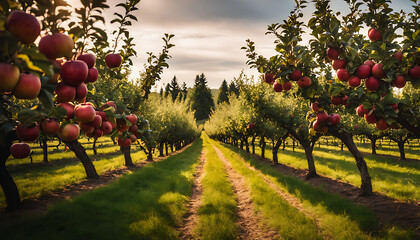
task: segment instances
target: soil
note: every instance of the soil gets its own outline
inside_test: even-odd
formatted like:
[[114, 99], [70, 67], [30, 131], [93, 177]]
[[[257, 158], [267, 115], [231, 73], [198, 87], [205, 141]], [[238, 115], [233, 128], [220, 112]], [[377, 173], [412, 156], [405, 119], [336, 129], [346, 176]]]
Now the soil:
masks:
[[262, 224], [261, 216], [256, 215], [251, 198], [251, 195], [243, 177], [233, 169], [229, 161], [225, 157], [221, 151], [217, 147], [213, 146], [219, 158], [224, 163], [229, 179], [233, 186], [235, 194], [237, 198], [238, 204], [238, 221], [237, 223], [239, 227], [239, 238], [244, 240], [267, 239], [279, 239], [279, 234], [275, 231]]
[[202, 180], [204, 176], [203, 172], [204, 168], [205, 160], [204, 150], [201, 155], [200, 162], [196, 169], [194, 176], [194, 183], [192, 189], [192, 193], [188, 207], [187, 213], [184, 217], [183, 224], [178, 229], [181, 233], [180, 239], [194, 239], [194, 229], [197, 223], [198, 215], [198, 210], [201, 205], [202, 187]]
[[180, 150], [171, 153], [167, 156], [163, 157], [158, 157], [154, 158], [154, 161], [147, 161], [145, 160], [137, 164], [133, 167], [128, 167], [124, 166], [120, 168], [108, 171], [103, 174], [97, 179], [85, 179], [80, 182], [69, 185], [61, 189], [56, 190], [46, 193], [39, 197], [26, 199], [22, 201], [22, 206], [19, 210], [9, 211], [4, 209], [0, 210], [0, 218], [5, 218], [16, 217], [29, 212], [36, 213], [42, 213], [46, 211], [52, 205], [60, 201], [72, 198], [84, 192], [90, 191], [97, 188], [107, 185], [113, 182], [120, 177], [125, 174], [136, 170], [143, 167], [148, 164], [155, 162], [162, 161], [170, 156], [174, 155], [183, 151], [191, 145], [188, 145]]
[[321, 175], [312, 178], [306, 179], [308, 172], [307, 170], [298, 169], [282, 164], [277, 164], [273, 165], [271, 160], [267, 159], [262, 159], [258, 156], [254, 155], [255, 159], [261, 162], [272, 164], [273, 168], [284, 174], [287, 174], [295, 176], [314, 186], [319, 187], [329, 192], [340, 195], [350, 200], [354, 203], [370, 208], [376, 215], [379, 221], [380, 227], [386, 227], [392, 225], [396, 225], [406, 229], [411, 229], [415, 230], [416, 237], [420, 237], [420, 201], [410, 202], [405, 202], [385, 196], [375, 192], [369, 195], [360, 195], [361, 189], [350, 184]]

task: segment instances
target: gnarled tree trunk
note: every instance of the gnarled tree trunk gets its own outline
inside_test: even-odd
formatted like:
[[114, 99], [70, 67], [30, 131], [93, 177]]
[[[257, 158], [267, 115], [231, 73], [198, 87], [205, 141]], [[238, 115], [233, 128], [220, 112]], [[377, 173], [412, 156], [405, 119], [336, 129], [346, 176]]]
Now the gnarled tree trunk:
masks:
[[85, 169], [86, 174], [89, 179], [99, 178], [99, 175], [98, 175], [94, 166], [91, 160], [87, 154], [85, 148], [77, 141], [79, 140], [74, 140], [72, 141], [63, 141], [76, 155], [78, 158], [82, 163]]
[[131, 167], [135, 166], [132, 161], [131, 154], [130, 152], [131, 148], [130, 146], [124, 147], [126, 146], [121, 146], [120, 149], [124, 156], [125, 162], [125, 166], [130, 167]]
[[370, 138], [371, 144], [371, 146], [372, 154], [375, 155], [377, 154], [376, 149], [376, 140], [378, 139], [374, 138]]
[[162, 143], [164, 142], [160, 143], [159, 148], [159, 157], [163, 157], [164, 155], [164, 143]]
[[262, 136], [260, 142], [261, 140], [261, 158], [264, 159], [265, 157], [265, 146], [266, 148], [265, 138], [266, 137]]
[[93, 147], [94, 156], [95, 155], [97, 155], [97, 151], [96, 146], [97, 138], [94, 138]]
[[254, 135], [252, 138], [251, 144], [252, 148], [252, 154], [255, 154], [255, 140], [256, 136]]
[[280, 136], [277, 140], [277, 142], [273, 145], [272, 149], [273, 161], [274, 164], [278, 164], [278, 150], [281, 145], [282, 141], [282, 139]]
[[48, 146], [47, 139], [45, 136], [42, 140], [43, 157], [43, 161], [46, 162], [48, 162]]

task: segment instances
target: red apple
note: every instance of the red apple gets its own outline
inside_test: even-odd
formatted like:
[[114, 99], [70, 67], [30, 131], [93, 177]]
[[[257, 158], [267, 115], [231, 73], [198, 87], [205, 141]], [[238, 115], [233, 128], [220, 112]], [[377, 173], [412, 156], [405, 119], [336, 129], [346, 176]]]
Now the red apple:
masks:
[[93, 133], [95, 129], [95, 127], [90, 123], [80, 123], [79, 126], [80, 124], [80, 128], [85, 134], [89, 133]]
[[330, 47], [330, 48], [327, 49], [327, 55], [330, 60], [337, 60], [339, 56], [340, 52], [338, 49]]
[[42, 133], [46, 134], [47, 135], [55, 135], [59, 131], [60, 125], [57, 119], [47, 118], [42, 122], [41, 127]]
[[[136, 125], [131, 125], [133, 126], [129, 127], [128, 131], [129, 129], [129, 132], [134, 133], [136, 133], [138, 130], [138, 126]], [[248, 124], [248, 129], [250, 127]]]
[[367, 113], [365, 115], [365, 119], [367, 122], [367, 123], [371, 124], [376, 123], [377, 119], [375, 114], [372, 112], [371, 114]]
[[380, 31], [374, 28], [370, 28], [368, 32], [368, 36], [371, 41], [373, 42], [382, 40], [382, 35]]
[[415, 66], [414, 67], [409, 69], [409, 74], [411, 78], [415, 79], [419, 79], [420, 77], [420, 66], [417, 65]]
[[98, 72], [97, 68], [93, 67], [88, 70], [88, 75], [85, 81], [87, 83], [92, 83], [97, 81], [99, 73]]
[[135, 114], [131, 114], [129, 115], [125, 118], [128, 118], [126, 119], [130, 121], [132, 125], [135, 125], [137, 122], [137, 116]]
[[124, 138], [126, 139], [118, 138], [118, 142], [117, 140], [119, 146], [127, 147], [132, 145], [130, 144], [132, 143], [130, 139], [131, 138]]
[[106, 121], [107, 121], [107, 116], [105, 112], [101, 111], [96, 111], [96, 115], [102, 116], [101, 117], [103, 122]]
[[117, 119], [117, 131], [122, 132], [123, 132], [129, 128], [126, 123], [126, 120], [124, 119]]
[[365, 64], [360, 66], [357, 68], [357, 76], [362, 79], [368, 78], [371, 74], [371, 67], [369, 65]]
[[365, 87], [366, 85], [367, 90], [372, 91], [370, 92], [377, 90], [379, 88], [380, 84], [380, 80], [376, 79], [378, 78], [373, 77], [369, 77], [365, 82]]
[[63, 107], [67, 112], [67, 114], [66, 119], [68, 120], [72, 118], [73, 117], [74, 109], [74, 105], [70, 103], [61, 103], [56, 106], [61, 107]]
[[129, 135], [129, 138], [132, 143], [135, 143], [137, 141], [137, 137], [134, 135]]
[[362, 106], [364, 105], [359, 105], [356, 109], [357, 114], [361, 117], [362, 117], [369, 112], [369, 109], [366, 109]]
[[331, 125], [338, 125], [336, 124], [340, 123], [341, 117], [340, 119], [340, 115], [333, 113], [329, 115], [328, 118], [328, 123]]
[[9, 15], [6, 20], [6, 29], [14, 36], [20, 41], [25, 44], [30, 44], [34, 42], [40, 34], [41, 30], [40, 24], [34, 15], [28, 14], [24, 12], [17, 10], [13, 10]]
[[85, 81], [88, 75], [88, 67], [85, 62], [84, 62], [80, 60], [77, 60], [73, 61], [67, 61], [62, 67], [60, 73], [60, 75], [63, 81], [67, 84], [71, 85], [75, 87], [79, 85]]
[[36, 98], [39, 94], [41, 89], [41, 80], [36, 75], [32, 74], [21, 73], [20, 76], [19, 81], [15, 88], [12, 92], [15, 97], [19, 99], [32, 99]]
[[377, 78], [379, 79], [387, 77], [386, 76], [386, 75], [384, 71], [383, 70], [383, 64], [379, 63], [375, 64], [372, 68], [372, 75]]
[[67, 124], [64, 126], [60, 127], [60, 129], [58, 133], [58, 136], [64, 141], [72, 141], [77, 139], [80, 133], [80, 130], [78, 125], [76, 124]]
[[97, 138], [99, 138], [103, 136], [103, 131], [100, 129], [95, 129], [93, 133], [94, 133], [94, 137]]
[[69, 36], [62, 33], [54, 33], [56, 34], [43, 36], [39, 43], [39, 51], [44, 54], [47, 58], [52, 59], [54, 59], [64, 57], [69, 57], [72, 55], [72, 51], [74, 47], [74, 43], [72, 38], [69, 37]]
[[83, 103], [78, 105], [77, 105], [74, 110], [74, 115], [78, 120], [79, 121], [83, 123], [89, 123], [93, 121], [96, 115], [95, 110], [91, 104], [87, 103]]
[[305, 88], [310, 86], [311, 84], [311, 79], [308, 77], [302, 77], [304, 78], [300, 78], [297, 82], [299, 87], [301, 88]]
[[394, 103], [393, 105], [392, 103], [392, 107], [394, 110], [398, 110], [398, 106], [399, 104], [398, 103]]
[[28, 157], [30, 154], [31, 150], [30, 146], [26, 143], [15, 143], [10, 147], [10, 151], [12, 156], [17, 159], [22, 159]]
[[255, 125], [254, 123], [249, 123], [248, 125], [248, 129], [253, 130], [254, 130], [256, 126]]
[[314, 102], [313, 104], [312, 102], [312, 109], [314, 112], [318, 112], [320, 108], [320, 107], [318, 102]]
[[82, 54], [78, 56], [77, 60], [79, 60], [84, 61], [87, 65], [89, 69], [94, 67], [96, 62], [96, 58], [94, 54], [88, 53], [86, 54]]
[[351, 87], [355, 87], [353, 88], [360, 86], [361, 82], [361, 81], [360, 77], [356, 76], [352, 76], [348, 81], [348, 85]]
[[110, 54], [106, 55], [105, 60], [106, 65], [110, 68], [114, 68], [119, 67], [122, 63], [122, 56], [121, 58], [120, 54], [116, 53], [117, 54]]
[[107, 121], [105, 121], [102, 123], [101, 130], [103, 131], [103, 135], [107, 135], [111, 133], [113, 128], [112, 127], [111, 123]]
[[379, 130], [383, 130], [382, 131], [387, 129], [388, 127], [387, 121], [384, 119], [380, 119], [376, 122], [376, 126]]
[[38, 139], [40, 135], [40, 127], [37, 123], [27, 127], [20, 123], [19, 123], [16, 128], [16, 133], [19, 139], [26, 142], [32, 142]]
[[295, 70], [288, 76], [290, 80], [294, 81], [298, 81], [302, 76], [302, 72], [298, 70]]
[[284, 91], [289, 91], [292, 87], [292, 82], [290, 81], [288, 81], [284, 83], [283, 84], [282, 86]]
[[12, 91], [17, 85], [20, 77], [20, 73], [19, 68], [14, 65], [6, 63], [0, 63], [0, 93]]
[[393, 86], [398, 88], [402, 88], [406, 85], [406, 81], [404, 77], [404, 76], [399, 75], [395, 78], [396, 79], [392, 81]]
[[393, 56], [395, 58], [400, 62], [402, 62], [403, 55], [401, 51], [398, 51], [394, 53]]
[[88, 92], [88, 91], [87, 87], [85, 83], [83, 83], [79, 84], [76, 88], [76, 94], [75, 101], [80, 102], [85, 102]]
[[282, 92], [282, 85], [276, 81], [275, 81], [273, 85], [273, 88], [275, 92]]
[[342, 104], [347, 106], [348, 105], [350, 104], [347, 102], [349, 98], [348, 96], [343, 96], [342, 99]]
[[332, 96], [331, 99], [332, 104], [337, 105], [343, 104], [342, 103], [342, 97], [338, 96]]
[[339, 69], [337, 72], [337, 78], [341, 81], [345, 82], [349, 80], [350, 76], [350, 75], [346, 69]]
[[313, 129], [318, 132], [320, 131], [322, 126], [321, 127], [322, 124], [317, 120], [316, 119], [313, 123]]
[[321, 123], [325, 122], [326, 120], [327, 122], [328, 116], [329, 115], [325, 112], [323, 111], [316, 114], [316, 120]]
[[336, 70], [345, 68], [347, 63], [345, 59], [336, 59], [338, 60], [334, 60], [332, 64], [334, 70]]
[[111, 107], [113, 107], [114, 108], [112, 112], [113, 112], [115, 113], [117, 109], [117, 105], [112, 101], [108, 101], [105, 105], [101, 107], [101, 108], [105, 109]]
[[94, 136], [94, 133], [93, 132], [91, 133], [85, 133], [86, 137], [91, 138], [95, 137]]
[[96, 129], [101, 127], [102, 125], [102, 117], [99, 115], [95, 115], [95, 117], [91, 124], [96, 128]]
[[111, 125], [112, 129], [115, 129], [117, 126], [117, 122], [115, 118], [111, 120], [110, 118], [108, 121]]
[[63, 82], [59, 82], [56, 87], [55, 92], [57, 96], [55, 100], [59, 103], [69, 102], [74, 100], [76, 96], [76, 88], [67, 84]]
[[273, 84], [275, 79], [275, 74], [273, 73], [266, 73], [264, 76], [264, 81], [269, 84]]
[[368, 65], [371, 69], [375, 64], [375, 62], [371, 60], [368, 60], [364, 62], [364, 65]]

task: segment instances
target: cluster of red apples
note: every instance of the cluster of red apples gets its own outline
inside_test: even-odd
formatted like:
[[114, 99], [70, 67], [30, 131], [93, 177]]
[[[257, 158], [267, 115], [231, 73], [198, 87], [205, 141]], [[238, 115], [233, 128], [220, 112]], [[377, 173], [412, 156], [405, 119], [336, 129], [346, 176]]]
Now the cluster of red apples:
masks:
[[341, 120], [341, 118], [339, 114], [333, 113], [328, 115], [328, 113], [326, 112], [320, 107], [318, 102], [314, 102], [312, 105], [312, 110], [316, 113], [316, 117], [314, 121], [312, 122], [311, 126], [316, 132], [321, 133], [327, 133], [329, 129], [329, 126], [333, 126], [339, 124]]
[[299, 87], [301, 88], [305, 88], [310, 86], [311, 84], [311, 80], [309, 77], [303, 76], [302, 72], [299, 70], [294, 70], [288, 77], [289, 80], [284, 82], [283, 84], [279, 83], [279, 82], [276, 78], [276, 74], [272, 73], [266, 73], [264, 76], [264, 81], [269, 84], [273, 85], [273, 88], [275, 92], [289, 91], [292, 87], [293, 86], [292, 81], [296, 81]]
[[[98, 71], [95, 67], [96, 57], [90, 53], [78, 55], [77, 60], [65, 60], [73, 56], [74, 43], [72, 38], [63, 33], [54, 33], [41, 37], [38, 46], [39, 52], [45, 55], [59, 71], [48, 80], [48, 84], [56, 85], [55, 92], [55, 99], [59, 106], [63, 107], [67, 112], [65, 119], [56, 119], [45, 116], [42, 121], [31, 123], [18, 123], [16, 130], [17, 135], [20, 140], [26, 142], [32, 142], [37, 140], [41, 133], [52, 136], [57, 134], [64, 141], [77, 140], [81, 129], [88, 137], [100, 137], [111, 133], [114, 128], [125, 131], [129, 128], [125, 122], [120, 124], [115, 120], [107, 119], [106, 113], [102, 111], [96, 111], [91, 103], [85, 103], [88, 91], [86, 84], [95, 82], [98, 78]], [[37, 73], [21, 71], [16, 64], [8, 63], [0, 63], [0, 94], [12, 94], [19, 99], [34, 99], [39, 95], [42, 86], [40, 77]], [[5, 25], [8, 32], [18, 40], [21, 44], [30, 45], [40, 36], [41, 26], [35, 16], [18, 10], [10, 12]], [[24, 158], [30, 154], [30, 146], [25, 143], [14, 143], [10, 149], [12, 154], [16, 158]], [[108, 54], [105, 58], [106, 65], [110, 68], [120, 67], [122, 60], [120, 54]], [[127, 120], [131, 122], [130, 130], [135, 128], [138, 116], [132, 115], [127, 116]], [[115, 113], [116, 107], [114, 102], [109, 102], [101, 108], [110, 107]], [[119, 145], [129, 145], [125, 141]], [[75, 106], [72, 102], [80, 103]]]

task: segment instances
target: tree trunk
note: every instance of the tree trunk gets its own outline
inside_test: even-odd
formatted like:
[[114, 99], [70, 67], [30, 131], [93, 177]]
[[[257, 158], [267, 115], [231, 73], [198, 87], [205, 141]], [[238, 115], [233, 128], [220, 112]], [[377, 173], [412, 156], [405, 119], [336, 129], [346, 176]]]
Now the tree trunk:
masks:
[[402, 160], [406, 160], [405, 154], [405, 150], [404, 148], [405, 142], [403, 141], [398, 141], [398, 143], [397, 141], [400, 153], [400, 159]]
[[168, 145], [169, 144], [165, 143], [165, 151], [167, 157], [168, 155]]
[[244, 150], [243, 149], [244, 144], [242, 140], [240, 140], [240, 149]]
[[356, 160], [356, 164], [360, 172], [362, 185], [361, 183], [361, 195], [371, 194], [372, 192], [372, 185], [368, 170], [367, 165], [361, 153], [357, 148], [353, 140], [353, 138], [352, 134], [342, 131], [344, 132], [331, 132], [333, 136], [334, 136], [340, 139], [346, 146], [352, 154]]
[[263, 137], [265, 136], [261, 137], [261, 158], [264, 159], [265, 157], [265, 149], [266, 145], [265, 141], [265, 137]]
[[76, 140], [72, 141], [63, 141], [76, 155], [82, 163], [85, 169], [86, 174], [88, 179], [99, 178], [99, 175], [98, 175], [94, 166], [91, 160], [87, 154], [85, 148], [77, 141], [79, 140]]
[[371, 146], [372, 154], [375, 155], [377, 154], [376, 149], [376, 140], [378, 139], [374, 138], [369, 139], [371, 140]]
[[278, 164], [278, 150], [281, 145], [282, 141], [282, 140], [281, 136], [277, 141], [275, 145], [274, 144], [272, 150], [273, 158], [273, 162], [274, 164]]
[[345, 144], [341, 143], [341, 151], [345, 150], [344, 149], [344, 145]]
[[45, 136], [42, 140], [43, 157], [43, 161], [46, 162], [48, 162], [48, 148], [47, 139]]
[[257, 137], [253, 136], [252, 139], [251, 143], [252, 149], [252, 154], [255, 154], [255, 138]]
[[293, 138], [293, 152], [295, 152], [295, 140]]
[[7, 169], [6, 165], [6, 161], [11, 154], [10, 152], [10, 148], [14, 140], [17, 140], [17, 136], [15, 131], [12, 131], [5, 135], [2, 143], [5, 145], [0, 145], [0, 184], [3, 190], [5, 197], [7, 205], [7, 210], [15, 210], [21, 207], [21, 202], [19, 192], [17, 187], [13, 179]]
[[125, 166], [130, 167], [131, 167], [135, 166], [132, 161], [131, 154], [130, 152], [131, 148], [130, 146], [126, 147], [121, 146], [120, 149], [124, 156], [125, 160]]
[[94, 138], [93, 147], [93, 151], [94, 155], [97, 155], [97, 151], [96, 146], [97, 138]]
[[315, 163], [314, 165], [314, 160], [312, 152], [313, 152], [313, 147], [311, 147], [309, 142], [305, 141], [301, 142], [301, 143], [304, 149], [308, 165], [308, 169], [309, 171], [307, 175], [306, 174], [306, 179], [307, 179], [318, 176], [316, 172]]
[[174, 148], [173, 144], [170, 144], [171, 153], [172, 152], [174, 152]]
[[286, 141], [284, 139], [283, 144], [282, 152], [283, 150], [284, 152], [286, 145]]
[[160, 143], [159, 148], [159, 157], [163, 157], [164, 155], [164, 143], [162, 143], [164, 142]]
[[153, 155], [151, 150], [147, 155], [147, 161], [153, 161]]
[[248, 153], [250, 153], [249, 143], [248, 142], [248, 138], [245, 138], [244, 141], [247, 154]]

